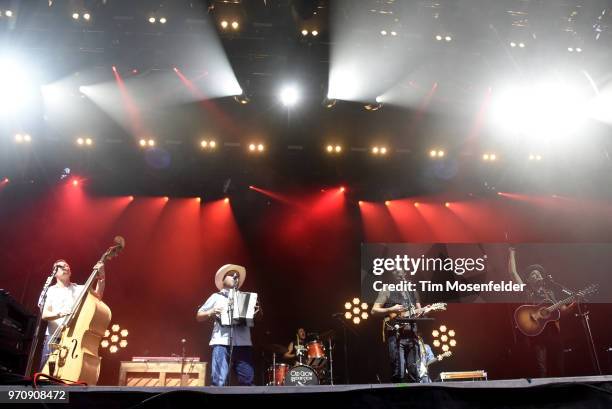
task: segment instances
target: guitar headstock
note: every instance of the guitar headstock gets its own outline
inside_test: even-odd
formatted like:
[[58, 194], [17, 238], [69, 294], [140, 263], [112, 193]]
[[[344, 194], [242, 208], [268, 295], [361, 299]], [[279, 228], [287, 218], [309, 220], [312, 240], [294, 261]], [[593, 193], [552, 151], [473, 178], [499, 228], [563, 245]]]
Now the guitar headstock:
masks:
[[443, 352], [443, 353], [438, 355], [438, 360], [442, 360], [444, 358], [452, 356], [452, 352], [449, 350], [450, 351]]
[[581, 298], [594, 293], [598, 291], [599, 287], [599, 284], [595, 284], [593, 283], [578, 292], [576, 295]]
[[446, 310], [447, 303], [435, 303], [425, 308], [429, 311], [439, 311]]

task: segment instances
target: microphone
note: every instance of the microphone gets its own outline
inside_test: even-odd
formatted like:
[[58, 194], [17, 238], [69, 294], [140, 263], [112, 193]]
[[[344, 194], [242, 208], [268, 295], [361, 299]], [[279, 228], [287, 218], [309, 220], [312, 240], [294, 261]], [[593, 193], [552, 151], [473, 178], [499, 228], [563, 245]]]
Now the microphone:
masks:
[[232, 276], [234, 280], [234, 289], [237, 289], [239, 284], [239, 276], [238, 272], [233, 272]]

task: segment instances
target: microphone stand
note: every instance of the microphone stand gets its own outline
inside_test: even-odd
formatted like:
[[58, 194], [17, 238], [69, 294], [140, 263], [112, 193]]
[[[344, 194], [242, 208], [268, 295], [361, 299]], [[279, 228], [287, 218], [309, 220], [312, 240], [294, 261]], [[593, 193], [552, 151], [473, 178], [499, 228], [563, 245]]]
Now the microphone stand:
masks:
[[328, 339], [329, 345], [329, 356], [330, 376], [330, 385], [334, 386], [333, 369], [333, 347], [331, 337]]
[[186, 386], [188, 385], [187, 380], [188, 376], [184, 376], [186, 375], [184, 370], [186, 358], [186, 354], [185, 345], [186, 341], [187, 340], [183, 339], [181, 340], [182, 346], [181, 364], [180, 381], [180, 385], [181, 387]]
[[38, 305], [37, 319], [35, 328], [34, 337], [30, 346], [27, 365], [25, 371], [24, 376], [31, 377], [34, 358], [37, 350], [40, 336], [40, 330], [42, 322], [42, 316], [48, 293], [49, 288], [54, 277], [57, 271], [57, 266], [55, 266], [45, 282], [43, 289], [39, 298]]
[[344, 361], [345, 379], [345, 383], [349, 385], [350, 381], [348, 363], [348, 342], [347, 329], [351, 331], [355, 336], [356, 334], [355, 330], [347, 325], [342, 318], [343, 314], [341, 313], [336, 313], [331, 316], [337, 319], [342, 325], [343, 331]]
[[[603, 374], [600, 364], [590, 324], [590, 316], [589, 318], [590, 311], [582, 309], [580, 300], [576, 299], [576, 304], [578, 311], [575, 315], [576, 317], [580, 317], [589, 348], [590, 357], [594, 368], [599, 375]], [[549, 275], [548, 280], [553, 284], [560, 288], [563, 292], [571, 296], [572, 296], [576, 293], [563, 285], [557, 282]]]
[[226, 386], [232, 385], [231, 384], [232, 364], [232, 360], [234, 344], [234, 322], [233, 318], [234, 306], [239, 279], [239, 277], [234, 277], [234, 283], [233, 290], [231, 293], [231, 298], [228, 299], [228, 312], [230, 316], [230, 324], [229, 347], [228, 375], [226, 378]]

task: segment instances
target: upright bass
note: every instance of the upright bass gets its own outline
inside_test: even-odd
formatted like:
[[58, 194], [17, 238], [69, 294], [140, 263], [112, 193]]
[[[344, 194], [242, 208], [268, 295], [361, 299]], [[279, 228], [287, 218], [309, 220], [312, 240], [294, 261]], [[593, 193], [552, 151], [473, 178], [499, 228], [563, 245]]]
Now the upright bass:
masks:
[[114, 245], [108, 248], [93, 269], [70, 313], [63, 324], [59, 326], [49, 339], [49, 346], [50, 354], [43, 368], [42, 373], [58, 378], [75, 382], [80, 381], [90, 385], [96, 385], [99, 376], [101, 359], [98, 355], [98, 348], [111, 319], [111, 311], [109, 307], [92, 293], [93, 284], [103, 263], [116, 256], [125, 246], [125, 240], [120, 235], [114, 238]]

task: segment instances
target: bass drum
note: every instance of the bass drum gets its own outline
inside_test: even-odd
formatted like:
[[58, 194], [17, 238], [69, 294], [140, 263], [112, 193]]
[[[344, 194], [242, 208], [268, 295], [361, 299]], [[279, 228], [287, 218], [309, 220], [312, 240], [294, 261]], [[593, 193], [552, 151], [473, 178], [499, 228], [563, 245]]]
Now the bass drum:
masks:
[[268, 382], [267, 385], [274, 385], [278, 386], [283, 385], [286, 375], [289, 369], [289, 365], [281, 363], [274, 366], [270, 366], [267, 371], [267, 378]]
[[284, 386], [296, 386], [315, 385], [319, 385], [319, 378], [315, 370], [309, 366], [305, 365], [296, 365], [288, 371], [285, 377]]

